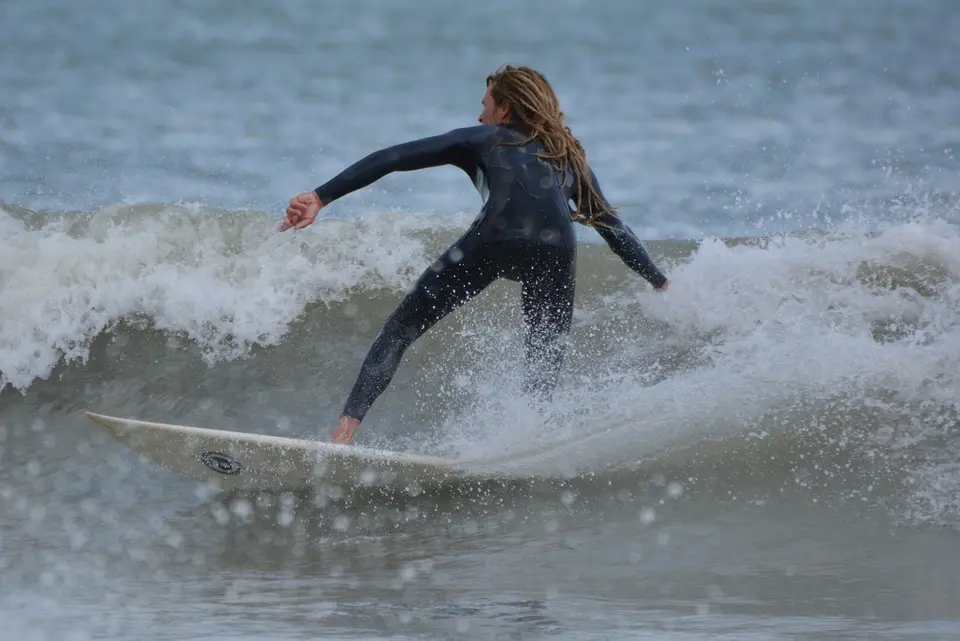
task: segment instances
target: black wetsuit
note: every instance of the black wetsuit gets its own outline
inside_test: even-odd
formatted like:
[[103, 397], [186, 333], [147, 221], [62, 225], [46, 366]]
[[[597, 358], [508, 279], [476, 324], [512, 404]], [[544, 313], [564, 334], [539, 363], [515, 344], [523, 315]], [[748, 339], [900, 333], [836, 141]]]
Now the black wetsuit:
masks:
[[[364, 362], [341, 415], [361, 419], [390, 382], [406, 349], [442, 318], [500, 277], [521, 282], [526, 335], [525, 346], [529, 371], [528, 390], [548, 394], [555, 385], [563, 358], [562, 339], [570, 328], [574, 303], [576, 239], [569, 203], [577, 197], [572, 173], [560, 173], [535, 155], [541, 149], [536, 142], [510, 146], [527, 138], [523, 131], [508, 125], [479, 125], [389, 147], [370, 154], [315, 190], [324, 205], [370, 184], [389, 173], [446, 165], [462, 168], [486, 200], [478, 216], [462, 236], [425, 272], [382, 326]], [[626, 264], [657, 288], [666, 281], [632, 231], [615, 215], [604, 214], [595, 229]], [[591, 176], [593, 187], [602, 195], [595, 177]]]

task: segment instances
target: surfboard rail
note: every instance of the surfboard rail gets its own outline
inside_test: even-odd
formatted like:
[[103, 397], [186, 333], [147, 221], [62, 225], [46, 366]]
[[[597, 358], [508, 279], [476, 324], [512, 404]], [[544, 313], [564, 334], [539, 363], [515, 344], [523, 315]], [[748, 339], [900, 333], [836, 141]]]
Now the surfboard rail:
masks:
[[119, 417], [86, 410], [85, 415], [115, 439], [146, 459], [189, 478], [227, 490], [306, 490], [325, 484], [351, 487], [398, 486], [421, 485], [459, 477], [464, 473], [455, 461], [438, 457], [251, 432], [243, 432]]

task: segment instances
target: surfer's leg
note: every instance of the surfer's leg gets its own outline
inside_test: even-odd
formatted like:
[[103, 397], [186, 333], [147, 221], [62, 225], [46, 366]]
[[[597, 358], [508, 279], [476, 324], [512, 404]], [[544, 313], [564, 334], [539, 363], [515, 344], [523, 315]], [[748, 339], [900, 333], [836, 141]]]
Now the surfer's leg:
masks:
[[424, 272], [397, 308], [383, 324], [361, 367], [360, 372], [341, 415], [361, 421], [376, 399], [388, 386], [400, 363], [405, 350], [435, 324], [452, 311], [479, 293], [497, 278], [497, 271], [481, 249], [470, 251], [454, 246]]
[[530, 263], [522, 282], [522, 309], [525, 322], [525, 344], [527, 371], [525, 392], [547, 400], [558, 382], [565, 352], [564, 340], [571, 327], [574, 304], [575, 284], [575, 249], [566, 250], [551, 247], [536, 249], [536, 255]]

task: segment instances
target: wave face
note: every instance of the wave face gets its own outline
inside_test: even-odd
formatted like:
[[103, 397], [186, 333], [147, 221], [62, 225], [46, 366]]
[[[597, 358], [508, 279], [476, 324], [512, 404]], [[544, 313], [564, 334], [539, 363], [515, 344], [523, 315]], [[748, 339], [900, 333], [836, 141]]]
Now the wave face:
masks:
[[[392, 386], [371, 413], [369, 438], [455, 456], [519, 475], [590, 476], [646, 469], [691, 483], [752, 484], [774, 493], [796, 487], [880, 506], [914, 522], [960, 525], [960, 439], [956, 430], [960, 406], [960, 227], [941, 219], [917, 218], [875, 230], [852, 223], [834, 230], [773, 237], [652, 242], [648, 247], [674, 281], [667, 295], [655, 294], [600, 243], [581, 244], [577, 305], [564, 381], [547, 407], [534, 408], [516, 392], [521, 371], [518, 298], [513, 283], [499, 283], [449, 318], [411, 348]], [[86, 406], [93, 401], [160, 420], [213, 423], [217, 407], [232, 428], [292, 429], [333, 419], [377, 327], [421, 271], [464, 227], [468, 220], [388, 212], [319, 223], [305, 233], [276, 234], [276, 218], [263, 213], [214, 211], [196, 206], [113, 207], [92, 213], [41, 214], [10, 207], [0, 213], [0, 234], [9, 241], [0, 261], [0, 400], [39, 405], [52, 393]], [[96, 392], [95, 384], [114, 384], [113, 392]], [[140, 405], [122, 405], [136, 390]]]

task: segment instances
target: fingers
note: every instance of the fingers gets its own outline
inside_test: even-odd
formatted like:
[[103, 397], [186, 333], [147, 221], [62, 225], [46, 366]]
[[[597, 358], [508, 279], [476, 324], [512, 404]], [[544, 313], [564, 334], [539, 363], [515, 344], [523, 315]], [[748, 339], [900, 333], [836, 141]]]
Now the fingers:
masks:
[[289, 215], [303, 215], [307, 209], [307, 208], [303, 203], [299, 202], [295, 199], [292, 199], [287, 207], [286, 212]]
[[308, 225], [303, 223], [308, 211], [308, 203], [305, 202], [304, 194], [299, 194], [290, 200], [285, 212], [286, 215], [284, 220], [279, 227], [280, 232], [293, 228], [301, 229]]
[[314, 222], [323, 204], [314, 192], [306, 192], [297, 195], [290, 200], [286, 209], [286, 217], [279, 227], [279, 231], [285, 231], [292, 228], [299, 230], [308, 226]]
[[279, 231], [285, 231], [292, 228], [298, 230], [304, 229], [313, 223], [316, 218], [316, 214], [310, 215], [295, 215], [288, 215], [281, 225]]
[[308, 195], [309, 194], [299, 194], [290, 199], [287, 209], [288, 213], [292, 212], [305, 213], [309, 208], [312, 203]]
[[293, 227], [300, 219], [300, 214], [289, 206], [286, 211], [286, 215], [279, 228], [279, 231], [285, 231]]

